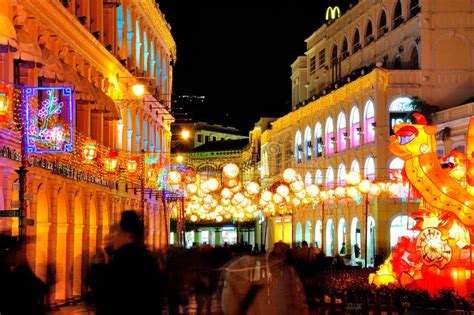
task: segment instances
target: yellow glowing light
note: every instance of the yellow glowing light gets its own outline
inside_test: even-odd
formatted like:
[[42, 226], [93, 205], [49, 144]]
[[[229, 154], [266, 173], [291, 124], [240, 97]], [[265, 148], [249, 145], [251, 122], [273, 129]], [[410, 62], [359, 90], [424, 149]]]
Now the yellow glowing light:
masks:
[[220, 184], [219, 182], [216, 178], [212, 177], [207, 180], [206, 185], [209, 190], [213, 192], [214, 191], [215, 191], [219, 188]]
[[255, 195], [259, 193], [260, 187], [258, 183], [254, 182], [250, 182], [246, 184], [246, 191], [251, 195]]
[[367, 179], [363, 179], [358, 185], [358, 189], [363, 193], [368, 193], [371, 189], [371, 184], [369, 180]]
[[221, 196], [224, 198], [228, 199], [232, 198], [233, 194], [231, 190], [228, 188], [226, 187], [221, 190]]
[[294, 192], [299, 192], [303, 190], [304, 188], [304, 183], [301, 181], [296, 181], [290, 184], [290, 189]]
[[382, 191], [380, 185], [376, 184], [371, 184], [370, 191], [369, 193], [373, 196], [378, 196], [381, 192]]
[[135, 173], [137, 169], [138, 164], [136, 160], [128, 160], [127, 163], [127, 172], [130, 173]]
[[238, 181], [236, 186], [231, 188], [231, 192], [236, 193], [240, 192], [242, 189], [242, 184], [239, 182]]
[[314, 184], [312, 184], [306, 187], [306, 191], [309, 196], [313, 198], [316, 198], [318, 195], [320, 190], [318, 186]]
[[290, 184], [291, 183], [297, 180], [297, 173], [294, 169], [290, 168], [287, 168], [283, 173], [283, 179], [285, 182]]
[[145, 92], [145, 86], [142, 84], [136, 84], [132, 86], [132, 91], [135, 96], [142, 96]]
[[292, 201], [293, 206], [297, 207], [301, 205], [301, 203], [300, 199], [296, 198], [293, 198]]
[[351, 186], [353, 187], [347, 187], [347, 193], [346, 191], [347, 196], [349, 196], [351, 198], [356, 198], [359, 194], [358, 190], [356, 189], [358, 188]]
[[86, 143], [83, 148], [83, 155], [86, 161], [90, 162], [91, 161], [95, 159], [97, 155], [97, 147], [95, 143], [96, 142], [88, 142], [90, 143]]
[[196, 215], [191, 215], [190, 219], [192, 222], [196, 222], [198, 218]]
[[235, 205], [239, 204], [243, 202], [245, 198], [243, 194], [239, 193], [238, 193], [234, 195], [232, 199], [232, 203]]
[[189, 139], [190, 135], [190, 131], [188, 130], [182, 130], [181, 133], [181, 138], [185, 140]]
[[219, 215], [217, 216], [216, 217], [216, 222], [222, 222], [223, 221], [223, 217]]
[[272, 192], [268, 191], [264, 191], [262, 194], [261, 199], [267, 202], [270, 202], [271, 201], [273, 196]]
[[398, 196], [400, 193], [401, 192], [400, 185], [396, 183], [392, 183], [387, 185], [387, 191], [393, 196]]
[[235, 178], [238, 176], [239, 172], [239, 168], [236, 164], [232, 163], [227, 163], [223, 168], [223, 172], [224, 176], [231, 178]]
[[299, 192], [294, 193], [296, 194], [294, 195], [299, 199], [301, 200], [305, 198], [306, 196], [306, 192], [307, 191], [303, 190]]
[[328, 192], [326, 191], [320, 191], [319, 196], [322, 201], [327, 201], [329, 198]]
[[345, 179], [348, 185], [358, 185], [361, 181], [361, 177], [360, 173], [353, 171], [351, 171], [347, 173]]
[[182, 178], [181, 174], [177, 171], [170, 171], [168, 174], [168, 179], [169, 183], [174, 184], [172, 185], [178, 184], [180, 183]]
[[274, 194], [273, 197], [273, 201], [276, 205], [277, 204], [283, 201], [282, 195], [281, 197], [279, 194]]
[[178, 163], [182, 163], [184, 161], [184, 157], [182, 155], [178, 155], [176, 159], [176, 160]]
[[196, 194], [198, 190], [198, 188], [196, 184], [192, 183], [186, 186], [186, 188], [188, 192], [188, 193], [192, 194]]
[[282, 197], [284, 197], [288, 196], [289, 192], [290, 192], [288, 186], [284, 185], [279, 185], [276, 190], [276, 193]]
[[343, 187], [337, 187], [335, 190], [335, 196], [338, 198], [344, 198], [346, 193], [346, 189]]

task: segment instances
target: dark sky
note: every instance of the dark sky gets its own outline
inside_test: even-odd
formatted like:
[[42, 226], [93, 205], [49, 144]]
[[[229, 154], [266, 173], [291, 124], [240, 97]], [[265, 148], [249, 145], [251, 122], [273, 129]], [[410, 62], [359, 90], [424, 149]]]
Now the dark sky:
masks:
[[204, 95], [207, 102], [192, 106], [181, 104], [175, 107], [183, 106], [197, 120], [237, 127], [248, 131], [261, 116], [281, 116], [291, 110], [291, 72], [290, 65], [299, 55], [303, 55], [306, 49], [304, 40], [308, 37], [323, 23], [327, 7], [337, 5], [345, 12], [351, 0], [240, 0], [158, 0], [161, 10], [172, 27], [172, 33], [177, 44], [177, 62], [175, 66], [173, 91], [175, 95], [183, 94]]

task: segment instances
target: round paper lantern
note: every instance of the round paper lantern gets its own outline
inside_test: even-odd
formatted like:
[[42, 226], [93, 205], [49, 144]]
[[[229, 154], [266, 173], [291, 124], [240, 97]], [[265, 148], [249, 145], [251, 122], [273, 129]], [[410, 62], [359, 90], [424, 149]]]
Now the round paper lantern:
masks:
[[170, 171], [168, 174], [168, 180], [170, 184], [175, 185], [181, 183], [181, 181], [182, 177], [180, 172], [176, 171]]
[[236, 164], [232, 163], [227, 163], [223, 168], [223, 175], [229, 178], [236, 178], [239, 174], [239, 168]]
[[282, 197], [284, 197], [288, 196], [288, 195], [290, 191], [288, 187], [288, 186], [282, 184], [278, 186], [276, 190], [276, 193]]
[[313, 198], [316, 198], [318, 195], [320, 190], [318, 186], [314, 184], [312, 184], [306, 187], [306, 191], [309, 196]]
[[363, 193], [368, 193], [371, 189], [371, 184], [369, 180], [367, 179], [363, 179], [358, 185], [358, 189]]
[[196, 222], [198, 218], [196, 215], [191, 215], [190, 219], [192, 222]]
[[254, 182], [248, 182], [245, 187], [248, 194], [249, 193], [251, 195], [255, 195], [259, 193], [260, 187], [258, 183]]
[[107, 156], [104, 160], [104, 170], [109, 173], [115, 173], [117, 169], [118, 162], [117, 157], [118, 157], [118, 153], [114, 151], [110, 152], [109, 152]]
[[352, 186], [348, 187], [347, 186], [346, 192], [347, 196], [349, 196], [351, 198], [356, 198], [359, 194], [359, 193], [356, 187]]
[[296, 181], [290, 184], [290, 189], [294, 192], [299, 192], [303, 190], [304, 188], [304, 183], [301, 181]]
[[338, 198], [344, 198], [346, 193], [346, 189], [343, 187], [337, 187], [335, 190], [335, 196]]
[[297, 173], [294, 169], [290, 168], [287, 168], [283, 173], [283, 180], [287, 183], [289, 184], [297, 180]]
[[273, 194], [269, 191], [264, 191], [262, 194], [261, 199], [263, 199], [265, 201], [270, 202], [272, 199]]
[[230, 189], [226, 187], [221, 190], [221, 196], [224, 198], [228, 199], [232, 198], [233, 194]]
[[216, 222], [220, 222], [219, 223], [223, 221], [223, 217], [221, 215], [217, 215], [219, 216], [216, 216]]
[[85, 144], [83, 148], [83, 156], [86, 161], [86, 162], [90, 162], [96, 158], [97, 154], [97, 147], [95, 142], [89, 142]]
[[369, 190], [370, 195], [375, 196], [375, 197], [379, 195], [381, 192], [382, 191], [380, 186], [377, 184], [371, 184], [370, 191]]
[[346, 174], [346, 178], [345, 179], [348, 185], [358, 185], [361, 181], [361, 177], [360, 173], [353, 171], [351, 171]]
[[214, 191], [215, 191], [219, 188], [220, 184], [218, 180], [216, 178], [212, 177], [206, 181], [206, 185], [209, 190], [213, 192]]
[[193, 195], [197, 193], [198, 189], [197, 185], [193, 183], [186, 185], [186, 188], [188, 192], [188, 193]]
[[135, 159], [129, 159], [127, 162], [127, 171], [129, 174], [130, 175], [135, 175], [137, 170], [138, 164], [137, 160]]

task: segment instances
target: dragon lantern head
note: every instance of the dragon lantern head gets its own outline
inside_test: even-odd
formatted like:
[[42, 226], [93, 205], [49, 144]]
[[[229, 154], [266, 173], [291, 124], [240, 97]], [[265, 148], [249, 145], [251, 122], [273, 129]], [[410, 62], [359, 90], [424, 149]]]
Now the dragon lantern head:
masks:
[[408, 160], [417, 156], [430, 153], [436, 152], [436, 141], [435, 137], [436, 131], [436, 126], [428, 126], [425, 117], [417, 112], [412, 115], [416, 118], [416, 124], [399, 124], [393, 127], [395, 135], [391, 136], [389, 148], [392, 153], [403, 160]]

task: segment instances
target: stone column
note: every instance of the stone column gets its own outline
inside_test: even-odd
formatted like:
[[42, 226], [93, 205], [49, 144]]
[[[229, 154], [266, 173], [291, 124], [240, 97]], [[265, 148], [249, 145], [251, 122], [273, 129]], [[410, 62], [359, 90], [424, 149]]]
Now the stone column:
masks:
[[222, 229], [220, 228], [215, 228], [215, 243], [216, 247], [218, 245], [222, 245]]

